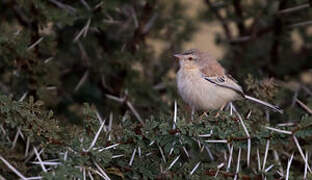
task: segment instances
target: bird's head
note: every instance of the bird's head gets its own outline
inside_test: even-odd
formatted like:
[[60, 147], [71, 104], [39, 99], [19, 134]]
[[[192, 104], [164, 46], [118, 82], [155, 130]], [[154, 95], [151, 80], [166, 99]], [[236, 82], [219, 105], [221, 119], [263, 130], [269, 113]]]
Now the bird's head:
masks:
[[173, 56], [179, 60], [180, 67], [182, 68], [191, 69], [198, 68], [201, 54], [202, 54], [199, 50], [195, 49], [190, 49], [192, 50], [188, 50], [182, 53], [177, 54], [173, 55]]

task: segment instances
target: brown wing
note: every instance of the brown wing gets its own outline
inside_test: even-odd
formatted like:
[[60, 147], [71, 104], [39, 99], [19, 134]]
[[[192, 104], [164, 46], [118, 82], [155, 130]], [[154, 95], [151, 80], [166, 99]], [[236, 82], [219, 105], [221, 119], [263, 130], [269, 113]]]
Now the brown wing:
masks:
[[202, 73], [206, 76], [210, 77], [213, 76], [223, 76], [225, 75], [225, 71], [223, 67], [215, 60], [213, 59], [207, 58], [207, 54], [206, 56], [206, 60], [205, 60], [201, 62], [200, 63], [200, 67], [201, 67], [200, 69]]
[[244, 93], [241, 87], [242, 86], [240, 86], [234, 81], [230, 78], [228, 76], [224, 75], [225, 76], [213, 76], [209, 77], [207, 76], [203, 76], [203, 78], [209, 82], [222, 87], [234, 90], [235, 91], [243, 96], [244, 96]]

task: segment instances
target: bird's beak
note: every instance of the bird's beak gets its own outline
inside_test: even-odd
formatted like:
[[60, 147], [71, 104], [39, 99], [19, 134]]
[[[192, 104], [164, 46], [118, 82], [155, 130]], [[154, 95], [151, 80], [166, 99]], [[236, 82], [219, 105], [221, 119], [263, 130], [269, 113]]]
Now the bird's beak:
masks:
[[182, 59], [182, 55], [180, 54], [174, 54], [173, 56], [179, 60]]

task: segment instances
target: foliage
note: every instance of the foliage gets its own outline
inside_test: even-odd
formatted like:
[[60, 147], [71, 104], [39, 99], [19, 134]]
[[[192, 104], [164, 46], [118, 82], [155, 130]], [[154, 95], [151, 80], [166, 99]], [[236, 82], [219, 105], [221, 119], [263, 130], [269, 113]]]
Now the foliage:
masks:
[[[188, 8], [179, 0], [166, 1], [144, 0], [119, 1], [121, 0], [63, 1], [56, 0], [40, 1], [3, 0], [0, 4], [1, 15], [0, 60], [0, 178], [12, 179], [39, 176], [44, 179], [85, 179], [200, 179], [204, 178], [229, 179], [235, 178], [250, 179], [275, 178], [286, 177], [288, 172], [289, 179], [297, 177], [311, 177], [311, 172], [306, 165], [312, 163], [310, 157], [312, 130], [311, 108], [312, 103], [311, 82], [306, 76], [310, 77], [311, 40], [308, 28], [302, 23], [312, 16], [305, 8], [289, 12], [289, 8], [299, 5], [311, 6], [300, 0], [292, 2], [283, 0], [263, 2], [264, 1], [244, 2], [239, 0], [214, 2], [205, 0], [206, 6], [197, 19], [191, 18], [185, 12]], [[227, 49], [222, 62], [244, 87], [246, 93], [281, 106], [285, 113], [281, 115], [253, 103], [243, 101], [235, 102], [235, 106], [228, 105], [224, 111], [199, 112], [194, 115], [194, 121], [190, 121], [190, 113], [176, 93], [174, 73], [177, 65], [172, 59], [173, 52], [182, 49], [183, 43], [189, 41], [198, 28], [199, 21], [220, 21], [224, 30], [216, 36], [216, 41]], [[296, 42], [290, 35], [295, 32], [301, 37], [302, 43], [298, 49], [292, 48]], [[150, 42], [166, 42], [166, 47], [160, 50], [152, 45]], [[230, 27], [229, 23], [233, 23], [238, 31], [236, 35]], [[252, 18], [252, 24], [246, 23]], [[287, 165], [293, 166], [287, 171]]]

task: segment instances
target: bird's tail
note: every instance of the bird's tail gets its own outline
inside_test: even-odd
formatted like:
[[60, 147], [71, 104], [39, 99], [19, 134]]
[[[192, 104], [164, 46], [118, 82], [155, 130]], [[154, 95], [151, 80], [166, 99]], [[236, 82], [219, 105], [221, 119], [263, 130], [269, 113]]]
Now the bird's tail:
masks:
[[282, 114], [283, 112], [283, 110], [279, 107], [275, 105], [273, 105], [269, 103], [258, 99], [247, 95], [244, 95], [245, 98], [252, 101], [263, 105], [269, 107], [278, 112]]

